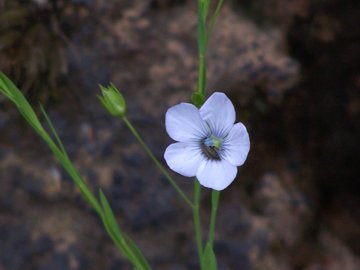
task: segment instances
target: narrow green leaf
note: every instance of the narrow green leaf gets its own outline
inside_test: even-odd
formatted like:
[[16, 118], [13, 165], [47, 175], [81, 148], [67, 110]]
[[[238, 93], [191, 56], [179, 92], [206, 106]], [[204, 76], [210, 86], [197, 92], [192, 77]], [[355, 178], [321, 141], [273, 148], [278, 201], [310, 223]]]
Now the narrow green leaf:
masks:
[[110, 237], [118, 248], [123, 254], [125, 256], [129, 259], [129, 261], [136, 265], [136, 261], [135, 263], [133, 263], [133, 259], [131, 255], [128, 251], [128, 248], [125, 247], [123, 243], [123, 239], [118, 239], [115, 235], [110, 226], [106, 216], [104, 212], [102, 212], [101, 215], [100, 215], [103, 222], [105, 229]]
[[217, 4], [216, 8], [212, 16], [211, 17], [208, 27], [207, 33], [206, 36], [207, 42], [208, 42], [212, 34], [213, 29], [216, 22], [217, 18], [220, 13], [224, 0], [219, 0]]
[[[17, 107], [25, 119], [34, 129], [42, 139], [46, 142], [53, 153], [67, 172], [68, 172], [71, 177], [84, 196], [84, 197], [95, 210], [100, 214], [101, 212], [101, 208], [97, 200], [86, 184], [83, 180], [78, 172], [75, 168], [73, 164], [68, 157], [63, 146], [59, 148], [59, 146], [53, 141], [49, 135], [42, 126], [39, 120], [31, 106], [26, 99], [22, 93], [12, 82], [6, 75], [0, 72], [0, 92], [4, 93]], [[61, 146], [62, 144], [54, 128], [50, 121], [49, 125]], [[45, 115], [46, 118], [46, 112]]]
[[138, 247], [133, 240], [126, 235], [124, 235], [124, 237], [127, 243], [135, 256], [141, 263], [141, 266], [142, 264], [144, 270], [151, 270], [151, 266], [150, 265], [143, 255], [141, 251]]
[[202, 261], [202, 270], [217, 270], [217, 264], [216, 257], [213, 250], [212, 245], [211, 247], [210, 243], [207, 243], [205, 249]]
[[40, 103], [40, 108], [44, 116], [46, 121], [48, 124], [51, 131], [54, 136], [59, 147], [63, 153], [64, 155], [68, 156], [63, 144], [53, 124], [45, 110], [41, 104]]
[[8, 89], [7, 84], [6, 86], [5, 81], [4, 74], [2, 73], [0, 73], [0, 92], [2, 93], [13, 102], [14, 102], [13, 95], [11, 93]]
[[206, 21], [208, 14], [211, 2], [211, 0], [206, 0], [204, 1], [203, 2], [203, 8], [202, 13], [205, 21]]
[[25, 98], [21, 92], [12, 82], [6, 75], [0, 72], [1, 89], [3, 90], [2, 92], [17, 106], [20, 112], [29, 123], [39, 134], [45, 132], [41, 124], [32, 108]]
[[111, 230], [114, 232], [115, 236], [119, 239], [123, 239], [123, 236], [121, 231], [118, 225], [115, 217], [109, 203], [108, 202], [103, 192], [100, 189], [100, 201], [102, 205], [104, 211], [105, 217]]
[[146, 270], [150, 270], [151, 268], [149, 264], [146, 260], [142, 254], [140, 250], [132, 240], [127, 236], [122, 233], [119, 227], [110, 205], [103, 192], [100, 189], [100, 200], [103, 208], [104, 218], [104, 225], [106, 226], [109, 233], [111, 235], [114, 237], [116, 242], [123, 252], [134, 265], [137, 269]]

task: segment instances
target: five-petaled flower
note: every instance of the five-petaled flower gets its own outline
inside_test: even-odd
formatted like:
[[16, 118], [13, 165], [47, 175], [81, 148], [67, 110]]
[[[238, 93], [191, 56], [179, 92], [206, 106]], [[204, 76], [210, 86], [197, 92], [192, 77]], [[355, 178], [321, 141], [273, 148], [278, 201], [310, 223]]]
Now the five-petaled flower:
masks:
[[215, 92], [207, 100], [200, 109], [189, 103], [181, 103], [170, 108], [166, 114], [166, 129], [170, 137], [178, 142], [172, 144], [168, 146], [165, 152], [164, 157], [169, 167], [176, 172], [187, 177], [192, 177], [196, 176], [201, 185], [216, 190], [222, 190], [228, 186], [234, 180], [237, 173], [237, 166], [241, 166], [246, 160], [250, 147], [249, 135], [245, 127], [242, 123], [235, 123], [235, 111], [233, 105], [227, 96], [223, 93]]

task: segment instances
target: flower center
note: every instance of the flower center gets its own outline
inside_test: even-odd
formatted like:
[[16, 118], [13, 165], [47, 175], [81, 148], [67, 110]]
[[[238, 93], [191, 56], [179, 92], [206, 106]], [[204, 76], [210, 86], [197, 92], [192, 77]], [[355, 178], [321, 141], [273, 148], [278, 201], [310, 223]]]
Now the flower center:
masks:
[[209, 136], [211, 137], [207, 137], [201, 141], [201, 148], [203, 153], [208, 159], [215, 160], [220, 160], [220, 154], [219, 154], [221, 147], [222, 143], [222, 139], [217, 137], [213, 135]]

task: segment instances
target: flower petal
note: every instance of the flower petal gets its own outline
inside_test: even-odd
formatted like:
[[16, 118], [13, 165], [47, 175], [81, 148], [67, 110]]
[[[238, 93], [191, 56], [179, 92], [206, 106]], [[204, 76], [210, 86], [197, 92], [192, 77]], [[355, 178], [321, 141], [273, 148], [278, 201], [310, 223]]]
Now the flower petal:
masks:
[[221, 136], [228, 132], [234, 123], [235, 121], [235, 110], [233, 105], [229, 98], [223, 93], [215, 92], [209, 97], [200, 109], [200, 114], [203, 119], [209, 124], [212, 130], [217, 136]]
[[237, 167], [232, 165], [228, 162], [224, 160], [220, 161], [207, 160], [202, 162], [196, 174], [198, 180], [199, 180], [200, 184], [206, 187], [214, 189], [219, 191], [225, 189], [234, 180], [237, 173]]
[[166, 112], [165, 121], [166, 129], [170, 137], [174, 140], [184, 142], [188, 141], [192, 141], [195, 139], [200, 139], [206, 136], [207, 132], [207, 128], [205, 122], [201, 119], [199, 111], [194, 105], [187, 103], [181, 103], [172, 107]]
[[187, 177], [191, 177], [195, 176], [199, 166], [203, 159], [200, 148], [198, 147], [196, 143], [185, 143], [181, 142], [179, 143], [175, 143], [168, 146], [165, 152], [164, 157], [166, 162], [171, 169], [180, 174]]
[[225, 139], [222, 146], [223, 150], [221, 157], [226, 160], [231, 164], [235, 166], [241, 166], [245, 161], [249, 152], [250, 148], [250, 144], [249, 135], [245, 126], [241, 123], [238, 123], [233, 126], [228, 135]]

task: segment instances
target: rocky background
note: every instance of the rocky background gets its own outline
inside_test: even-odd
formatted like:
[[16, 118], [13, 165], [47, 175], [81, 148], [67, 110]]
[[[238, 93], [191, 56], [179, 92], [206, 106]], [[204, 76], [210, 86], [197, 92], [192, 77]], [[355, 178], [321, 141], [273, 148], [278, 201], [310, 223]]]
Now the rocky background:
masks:
[[[217, 228], [215, 250], [221, 270], [360, 270], [360, 188], [358, 158], [360, 147], [360, 2], [335, 0], [322, 1], [296, 0], [230, 0], [225, 2], [210, 44], [208, 56], [208, 92], [223, 90], [237, 106], [238, 120], [247, 124], [252, 146], [247, 162], [240, 169], [236, 181], [222, 193]], [[25, 1], [0, 0], [0, 69], [19, 85], [35, 107], [40, 101], [45, 105], [72, 159], [94, 191], [101, 187], [108, 197], [122, 227], [138, 243], [154, 269], [181, 270], [198, 268], [191, 213], [147, 157], [123, 123], [107, 114], [97, 100], [98, 84], [115, 83], [122, 91], [128, 103], [128, 115], [158, 158], [163, 161], [163, 152], [170, 141], [164, 129], [164, 114], [169, 106], [188, 100], [196, 85], [197, 67], [196, 26], [196, 1], [184, 0], [66, 0], [62, 1], [40, 0]], [[0, 96], [0, 270], [132, 269], [111, 243], [96, 216], [83, 200], [66, 173], [60, 167], [44, 144], [26, 124], [9, 102]], [[207, 225], [209, 213], [209, 190], [203, 190], [203, 223]], [[173, 175], [180, 186], [191, 194], [193, 181], [177, 175]]]

